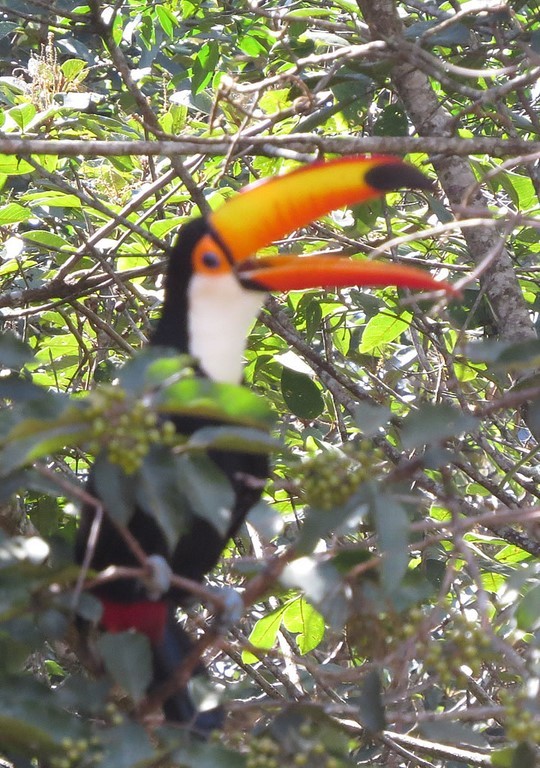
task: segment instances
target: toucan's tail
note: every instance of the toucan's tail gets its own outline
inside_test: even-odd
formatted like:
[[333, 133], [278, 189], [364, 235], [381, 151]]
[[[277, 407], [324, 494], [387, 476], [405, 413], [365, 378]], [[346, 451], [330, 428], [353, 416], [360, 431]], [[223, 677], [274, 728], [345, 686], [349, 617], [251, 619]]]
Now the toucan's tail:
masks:
[[[212, 730], [221, 729], [224, 719], [223, 708], [215, 703], [215, 693], [209, 690], [201, 691], [197, 689], [204, 689], [207, 676], [205, 666], [199, 664], [190, 683], [184, 688], [179, 690], [164, 702], [163, 709], [167, 721], [186, 724], [193, 733], [203, 738], [207, 738]], [[192, 650], [193, 644], [189, 636], [177, 622], [171, 609], [161, 642], [153, 646], [153, 658], [154, 674], [152, 690], [167, 681]], [[203, 693], [200, 705], [196, 705], [194, 693]]]

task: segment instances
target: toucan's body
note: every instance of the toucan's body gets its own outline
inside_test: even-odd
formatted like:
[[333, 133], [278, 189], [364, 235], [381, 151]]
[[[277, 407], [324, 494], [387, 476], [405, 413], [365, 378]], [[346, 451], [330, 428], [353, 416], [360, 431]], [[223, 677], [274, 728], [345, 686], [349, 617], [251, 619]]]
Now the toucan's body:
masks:
[[[235, 499], [230, 511], [230, 523], [225, 536], [218, 534], [216, 528], [202, 518], [193, 515], [189, 529], [181, 537], [174, 551], [170, 552], [163, 531], [153, 516], [136, 505], [128, 528], [148, 555], [161, 555], [170, 563], [175, 574], [200, 582], [215, 566], [227, 541], [235, 535], [249, 511], [259, 500], [264, 482], [268, 474], [268, 460], [265, 455], [236, 452], [209, 451], [208, 455], [227, 477], [233, 488]], [[92, 561], [92, 568], [100, 571], [112, 564], [125, 566], [140, 567], [139, 563], [114, 524], [105, 516]], [[110, 600], [121, 602], [135, 602], [145, 598], [144, 586], [134, 579], [117, 579], [95, 589], [96, 594]], [[83, 509], [77, 540], [76, 551], [77, 559], [82, 562], [94, 515], [91, 507], [87, 504]], [[210, 422], [194, 424], [182, 419], [171, 417], [179, 433], [189, 435]], [[179, 605], [189, 598], [184, 591], [171, 589], [169, 596]], [[86, 490], [92, 495], [98, 496], [91, 473]]]
[[[390, 190], [406, 187], [430, 188], [430, 183], [418, 170], [392, 157], [354, 158], [318, 163], [246, 189], [211, 215], [191, 221], [182, 228], [170, 256], [165, 284], [165, 299], [159, 323], [150, 343], [190, 354], [196, 361], [200, 376], [241, 384], [243, 354], [248, 330], [269, 291], [300, 290], [311, 287], [362, 285], [401, 285], [405, 287], [452, 290], [450, 286], [435, 281], [430, 275], [409, 267], [318, 256], [300, 258], [288, 256], [254, 258], [258, 249], [334, 208], [383, 195]], [[152, 511], [135, 505], [128, 529], [148, 555], [163, 555], [177, 575], [200, 581], [214, 567], [229, 538], [237, 532], [251, 507], [258, 501], [269, 468], [265, 456], [219, 450], [208, 454], [228, 479], [235, 493], [225, 536], [209, 522], [193, 514], [187, 528], [171, 551]], [[178, 664], [190, 645], [189, 639], [175, 624], [170, 606], [186, 604], [187, 593], [171, 590], [157, 600], [150, 600], [143, 585], [132, 578], [103, 583], [94, 593], [104, 602], [102, 625], [110, 631], [134, 628], [147, 633], [154, 649], [155, 683], [167, 677], [167, 666]], [[139, 565], [114, 524], [105, 516], [91, 559], [92, 569], [101, 570], [110, 565]], [[203, 731], [218, 725], [219, 715], [197, 715], [186, 691], [181, 691], [163, 706], [168, 719], [193, 723]], [[77, 559], [82, 563], [96, 508], [88, 504], [83, 507], [77, 545]], [[172, 417], [178, 433], [189, 434], [205, 424], [197, 420]], [[88, 489], [93, 496], [97, 493], [91, 473]], [[178, 653], [170, 652], [176, 643]]]

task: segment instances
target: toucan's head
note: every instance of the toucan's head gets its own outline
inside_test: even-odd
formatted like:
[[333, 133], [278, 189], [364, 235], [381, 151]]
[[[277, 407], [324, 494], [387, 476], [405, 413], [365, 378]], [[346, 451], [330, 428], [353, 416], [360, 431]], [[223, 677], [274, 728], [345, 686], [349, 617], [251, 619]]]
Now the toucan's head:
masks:
[[239, 382], [242, 376], [242, 358], [249, 327], [261, 307], [267, 292], [329, 287], [394, 285], [404, 287], [455, 292], [450, 285], [435, 280], [426, 272], [410, 267], [372, 261], [355, 261], [337, 256], [256, 256], [259, 250], [294, 230], [307, 225], [318, 217], [341, 206], [363, 202], [401, 188], [431, 189], [431, 183], [420, 171], [397, 158], [388, 156], [361, 157], [356, 156], [308, 165], [283, 176], [267, 179], [249, 186], [210, 215], [191, 221], [182, 228], [171, 254], [166, 281], [163, 313], [152, 343], [174, 346], [196, 358], [202, 371], [215, 380]]

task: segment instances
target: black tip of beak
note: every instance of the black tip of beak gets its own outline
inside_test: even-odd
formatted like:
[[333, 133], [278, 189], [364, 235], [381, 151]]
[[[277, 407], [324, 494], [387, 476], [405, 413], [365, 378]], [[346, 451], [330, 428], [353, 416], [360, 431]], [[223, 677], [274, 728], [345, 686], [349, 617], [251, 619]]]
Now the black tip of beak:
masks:
[[375, 166], [367, 172], [365, 179], [370, 186], [383, 192], [387, 192], [403, 188], [408, 188], [429, 190], [433, 190], [433, 182], [415, 167], [399, 161], [395, 163], [387, 163]]

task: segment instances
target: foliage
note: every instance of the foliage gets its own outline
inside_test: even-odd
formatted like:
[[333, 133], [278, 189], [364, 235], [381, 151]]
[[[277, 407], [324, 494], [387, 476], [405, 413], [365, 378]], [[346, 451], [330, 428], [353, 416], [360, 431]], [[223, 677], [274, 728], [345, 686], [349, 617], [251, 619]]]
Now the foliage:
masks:
[[[539, 188], [538, 3], [396, 2], [405, 37], [373, 45], [362, 2], [301, 0], [294, 3], [172, 0], [74, 3], [13, 0], [0, 6], [0, 400], [0, 524], [0, 759], [10, 766], [146, 766], [169, 763], [189, 768], [306, 765], [462, 765], [533, 766], [539, 734], [538, 428], [538, 342], [533, 338], [539, 305], [537, 276]], [[249, 181], [281, 173], [321, 152], [352, 151], [402, 148], [435, 178], [452, 135], [479, 142], [469, 160], [487, 204], [480, 208], [475, 191], [463, 189], [459, 211], [440, 194], [394, 193], [383, 201], [329, 215], [279, 246], [284, 250], [382, 253], [458, 279], [474, 272], [459, 302], [446, 306], [391, 290], [292, 293], [271, 299], [248, 339], [245, 388], [212, 385], [191, 379], [190, 360], [140, 351], [159, 313], [164, 255], [180, 223], [229, 197]], [[183, 732], [139, 715], [149, 651], [137, 636], [104, 645], [103, 652], [124, 688], [120, 695], [109, 677], [92, 678], [76, 656], [70, 628], [78, 572], [71, 551], [84, 478], [97, 453], [115, 516], [123, 521], [123, 493], [151, 487], [164, 529], [173, 535], [178, 525], [170, 494], [186, 493], [200, 514], [211, 518], [217, 499], [231, 492], [203, 458], [206, 448], [226, 446], [273, 454], [274, 474], [241, 539], [231, 545], [211, 582], [245, 586], [252, 603], [213, 664], [214, 685], [224, 687], [230, 713], [224, 737], [208, 744], [193, 743]], [[434, 165], [413, 138], [411, 108], [395, 85], [403, 63], [418, 70], [449, 116], [442, 136], [433, 127]], [[224, 423], [185, 439], [173, 437], [159, 416], [170, 412], [208, 415]], [[467, 232], [494, 232], [501, 244], [473, 265]], [[513, 260], [515, 285], [484, 278], [481, 270], [499, 265], [503, 247]], [[65, 141], [58, 154], [10, 149], [4, 139]], [[123, 142], [178, 140], [178, 152], [120, 151]], [[501, 295], [513, 314], [523, 302], [531, 326], [517, 327], [498, 310]], [[282, 568], [257, 591], [253, 585], [276, 553]], [[84, 594], [78, 610], [95, 617], [96, 604]], [[205, 616], [201, 608], [187, 622], [193, 632]], [[134, 461], [118, 466], [127, 451]]]

